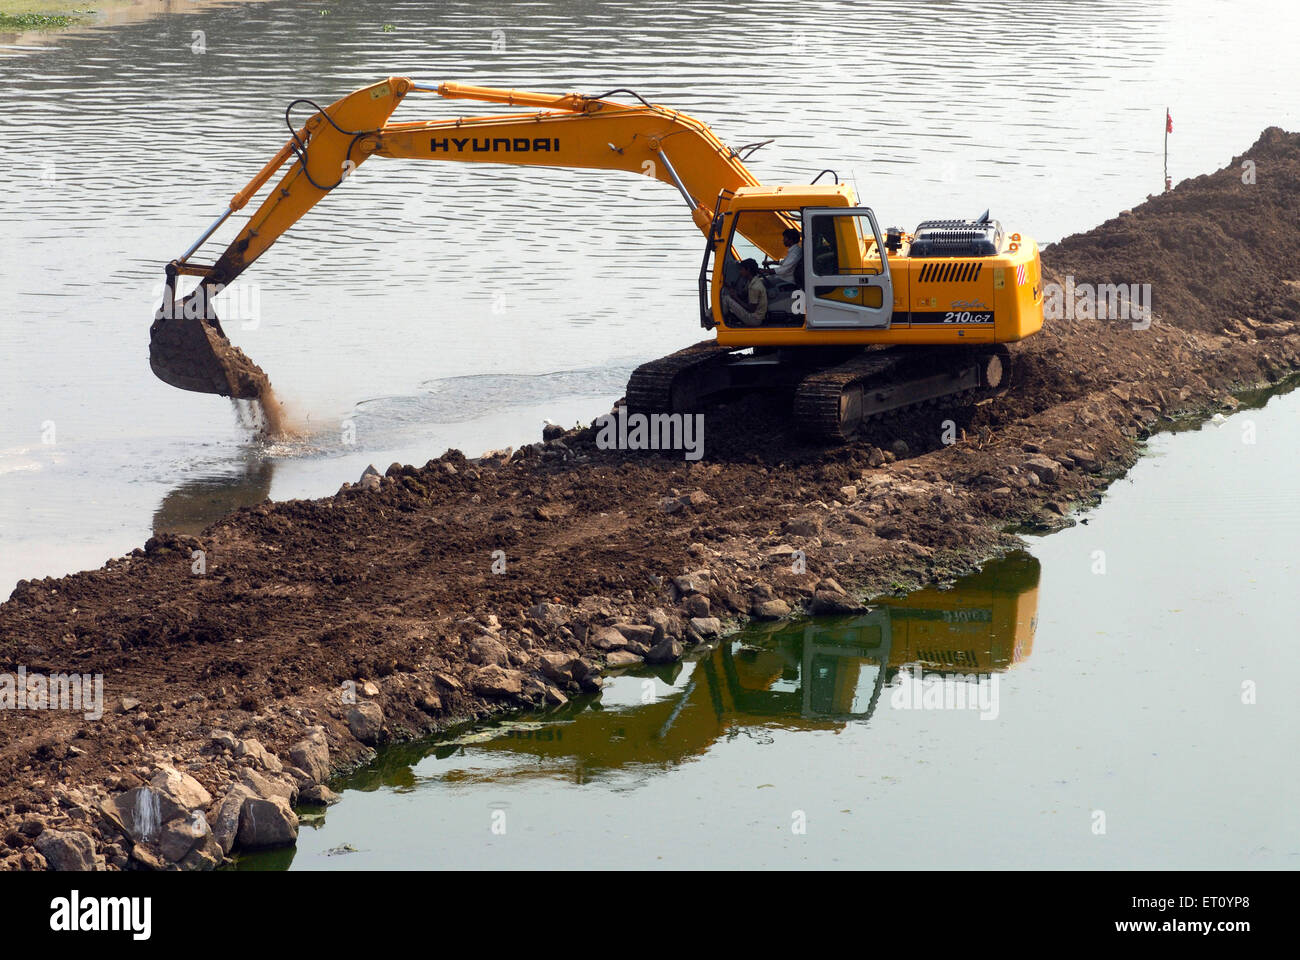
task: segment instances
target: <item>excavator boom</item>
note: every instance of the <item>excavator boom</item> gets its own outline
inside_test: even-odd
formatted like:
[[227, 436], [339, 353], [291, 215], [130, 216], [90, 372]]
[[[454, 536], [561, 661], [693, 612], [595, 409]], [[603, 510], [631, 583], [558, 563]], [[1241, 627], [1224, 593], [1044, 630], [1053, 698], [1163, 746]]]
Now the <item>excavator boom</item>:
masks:
[[[234, 280], [319, 202], [372, 156], [626, 171], [654, 178], [677, 188], [698, 228], [708, 232], [719, 192], [758, 184], [737, 153], [728, 147], [703, 123], [683, 113], [652, 105], [627, 90], [596, 96], [542, 94], [447, 83], [425, 88], [404, 77], [390, 77], [346, 96], [327, 107], [299, 100], [318, 109], [300, 129], [290, 127], [291, 137], [271, 161], [230, 201], [227, 208], [189, 250], [168, 265], [165, 300], [151, 329], [151, 365], [160, 379], [184, 389], [242, 397], [257, 397], [264, 374], [227, 342], [210, 300]], [[530, 112], [421, 122], [389, 123], [389, 118], [408, 94], [433, 93], [448, 99], [466, 99], [532, 108]], [[289, 168], [226, 249], [210, 265], [191, 259], [227, 218], [244, 207], [291, 160]], [[782, 254], [781, 232], [789, 222], [776, 214], [746, 224], [751, 241], [773, 256]], [[181, 302], [176, 299], [179, 276], [200, 276], [199, 286]], [[626, 92], [640, 102], [626, 105], [606, 97]]]

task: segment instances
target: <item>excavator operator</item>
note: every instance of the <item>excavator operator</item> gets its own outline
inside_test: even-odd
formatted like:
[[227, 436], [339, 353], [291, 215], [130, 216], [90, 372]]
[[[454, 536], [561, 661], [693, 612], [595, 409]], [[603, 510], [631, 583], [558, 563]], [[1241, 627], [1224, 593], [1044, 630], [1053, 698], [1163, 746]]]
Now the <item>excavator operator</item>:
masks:
[[803, 251], [800, 230], [789, 228], [783, 232], [783, 242], [787, 249], [787, 254], [769, 273], [778, 281], [784, 281], [798, 285], [797, 272], [802, 264]]
[[740, 284], [745, 291], [748, 307], [742, 304], [728, 291], [723, 291], [722, 298], [724, 309], [747, 326], [761, 326], [766, 318], [768, 306], [767, 290], [762, 280], [757, 262], [753, 258], [748, 258], [739, 264]]

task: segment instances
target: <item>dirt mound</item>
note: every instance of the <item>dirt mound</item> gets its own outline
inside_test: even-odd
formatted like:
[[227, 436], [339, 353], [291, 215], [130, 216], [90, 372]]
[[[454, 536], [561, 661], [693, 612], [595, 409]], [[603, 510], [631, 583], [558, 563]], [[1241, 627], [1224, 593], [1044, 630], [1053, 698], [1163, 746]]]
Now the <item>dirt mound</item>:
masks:
[[1083, 283], [1152, 284], [1154, 312], [1170, 324], [1197, 331], [1219, 332], [1228, 318], [1252, 318], [1263, 322], [1288, 321], [1300, 314], [1300, 143], [1300, 135], [1273, 127], [1266, 129], [1251, 148], [1217, 172], [1183, 181], [1175, 190], [1157, 196], [1087, 232], [1069, 237], [1043, 250], [1043, 265], [1061, 280], [1067, 273]]

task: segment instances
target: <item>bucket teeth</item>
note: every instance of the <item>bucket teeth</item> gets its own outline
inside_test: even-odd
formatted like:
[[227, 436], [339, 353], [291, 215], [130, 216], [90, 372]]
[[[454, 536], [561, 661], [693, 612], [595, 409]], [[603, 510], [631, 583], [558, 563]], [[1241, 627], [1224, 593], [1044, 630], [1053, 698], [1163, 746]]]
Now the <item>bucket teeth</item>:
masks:
[[158, 316], [150, 327], [150, 366], [156, 376], [164, 382], [181, 389], [242, 399], [258, 399], [269, 381], [264, 372], [226, 338], [215, 316], [204, 318], [186, 315], [184, 307], [191, 302], [193, 294], [175, 308], [173, 317]]

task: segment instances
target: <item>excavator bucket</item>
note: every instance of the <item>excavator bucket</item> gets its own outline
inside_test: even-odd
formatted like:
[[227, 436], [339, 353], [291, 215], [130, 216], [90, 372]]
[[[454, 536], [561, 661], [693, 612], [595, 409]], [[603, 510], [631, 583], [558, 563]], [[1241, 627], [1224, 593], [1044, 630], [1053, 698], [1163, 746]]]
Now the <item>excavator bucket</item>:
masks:
[[162, 382], [185, 390], [251, 400], [263, 398], [269, 386], [268, 376], [227, 338], [201, 286], [181, 301], [176, 303], [170, 291], [174, 290], [174, 279], [170, 278], [163, 304], [156, 313], [150, 329], [150, 367]]

